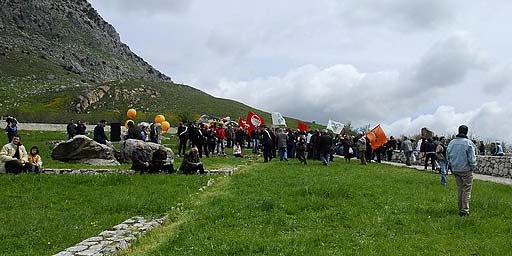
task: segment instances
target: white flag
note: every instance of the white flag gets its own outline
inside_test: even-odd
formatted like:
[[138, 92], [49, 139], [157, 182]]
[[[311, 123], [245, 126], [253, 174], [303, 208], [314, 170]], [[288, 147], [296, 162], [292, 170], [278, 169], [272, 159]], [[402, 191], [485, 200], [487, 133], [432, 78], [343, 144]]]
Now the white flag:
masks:
[[278, 126], [281, 125], [286, 126], [286, 122], [283, 116], [278, 112], [272, 112], [272, 122], [274, 126]]
[[328, 124], [326, 129], [331, 131], [336, 134], [340, 134], [342, 131], [345, 125], [340, 122], [332, 121], [334, 120], [329, 120]]

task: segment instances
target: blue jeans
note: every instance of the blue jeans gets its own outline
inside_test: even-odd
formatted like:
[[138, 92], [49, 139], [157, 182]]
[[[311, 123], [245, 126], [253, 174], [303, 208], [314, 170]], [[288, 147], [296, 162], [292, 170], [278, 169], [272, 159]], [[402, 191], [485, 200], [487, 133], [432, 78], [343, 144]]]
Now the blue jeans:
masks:
[[287, 156], [287, 148], [285, 147], [281, 147], [280, 149], [279, 147], [280, 161], [286, 160], [284, 161], [288, 161]]
[[447, 164], [448, 166], [447, 160], [441, 159], [438, 161], [440, 167], [441, 173], [441, 183], [442, 185], [446, 185], [447, 183], [446, 174], [447, 176]]
[[252, 152], [254, 153], [258, 153], [258, 139], [252, 139], [253, 145], [252, 145], [253, 147]]

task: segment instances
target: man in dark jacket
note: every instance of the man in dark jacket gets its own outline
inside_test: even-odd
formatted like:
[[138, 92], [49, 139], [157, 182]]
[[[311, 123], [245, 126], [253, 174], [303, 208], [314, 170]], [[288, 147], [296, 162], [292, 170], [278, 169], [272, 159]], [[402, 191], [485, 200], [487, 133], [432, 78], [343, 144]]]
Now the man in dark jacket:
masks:
[[429, 138], [426, 140], [427, 141], [422, 143], [422, 148], [424, 144], [425, 156], [425, 160], [424, 167], [425, 171], [427, 168], [429, 159], [430, 159], [432, 168], [432, 170], [435, 170], [435, 166], [436, 156], [435, 151], [436, 153], [436, 146], [433, 142], [432, 138]]
[[98, 124], [94, 129], [94, 141], [95, 141], [101, 144], [106, 145], [108, 140], [104, 130], [104, 128], [106, 125], [106, 120], [101, 120]]
[[143, 140], [142, 137], [142, 131], [133, 121], [129, 121], [131, 122], [128, 122], [128, 132], [127, 139], [130, 139]]
[[272, 152], [273, 147], [274, 143], [273, 142], [272, 137], [269, 130], [268, 130], [265, 125], [264, 127], [262, 127], [260, 132], [261, 136], [261, 140], [263, 149], [264, 162], [268, 162], [272, 160], [273, 157]]
[[180, 157], [185, 154], [187, 146], [188, 134], [188, 127], [184, 125], [184, 124], [180, 122], [177, 131], [177, 133], [179, 141], [178, 150], [178, 154]]
[[323, 165], [328, 166], [330, 162], [330, 156], [333, 143], [333, 140], [327, 130], [324, 130], [320, 135], [318, 139], [318, 149], [320, 157], [321, 162], [322, 161]]
[[393, 151], [397, 149], [397, 142], [396, 140], [392, 135], [386, 144], [387, 161], [391, 161], [392, 157], [392, 155]]
[[72, 119], [71, 119], [66, 128], [68, 136], [68, 139], [72, 139], [77, 133], [77, 125], [76, 125], [74, 120]]

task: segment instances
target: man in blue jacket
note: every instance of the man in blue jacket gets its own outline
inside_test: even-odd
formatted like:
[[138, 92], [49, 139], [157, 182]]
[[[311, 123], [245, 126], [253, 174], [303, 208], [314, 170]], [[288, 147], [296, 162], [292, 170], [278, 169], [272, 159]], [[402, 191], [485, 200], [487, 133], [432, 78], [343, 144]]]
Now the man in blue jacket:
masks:
[[476, 147], [472, 141], [468, 139], [467, 135], [468, 133], [468, 127], [462, 124], [458, 129], [458, 133], [455, 139], [450, 142], [447, 149], [447, 159], [452, 168], [452, 171], [456, 180], [458, 191], [458, 200], [459, 216], [469, 216], [469, 206], [471, 195], [473, 177], [472, 173], [476, 167], [476, 158], [475, 151]]

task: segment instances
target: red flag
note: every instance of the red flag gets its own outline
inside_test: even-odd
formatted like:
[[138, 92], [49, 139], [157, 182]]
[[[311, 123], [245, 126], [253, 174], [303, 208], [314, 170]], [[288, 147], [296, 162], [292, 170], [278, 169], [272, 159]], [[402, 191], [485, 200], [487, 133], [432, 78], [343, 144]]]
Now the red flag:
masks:
[[260, 116], [250, 111], [247, 116], [246, 121], [246, 123], [250, 126], [249, 128], [251, 131], [254, 130], [264, 124], [264, 119]]
[[297, 127], [298, 130], [300, 131], [307, 132], [308, 130], [309, 129], [307, 124], [301, 121], [299, 121]]
[[250, 128], [250, 125], [246, 123], [246, 121], [241, 117], [239, 117], [239, 127], [243, 128], [246, 132], [247, 134]]
[[383, 130], [380, 125], [377, 125], [376, 127], [366, 134], [366, 136], [370, 141], [372, 150], [375, 150], [380, 147], [387, 143], [387, 138]]

